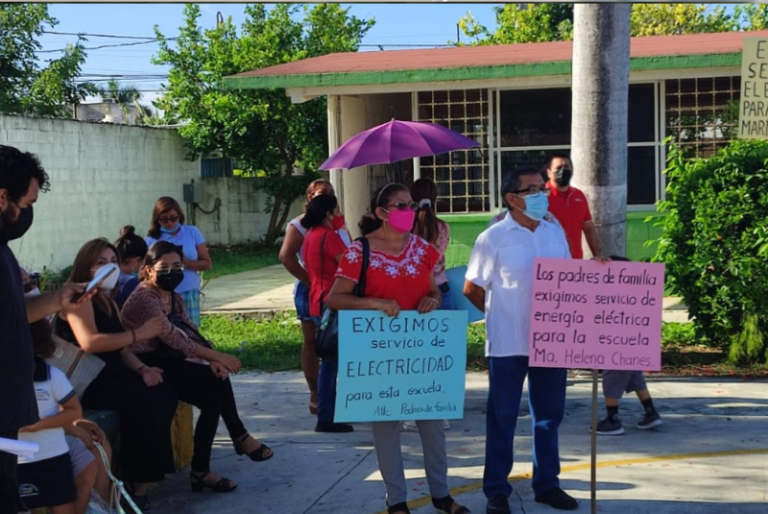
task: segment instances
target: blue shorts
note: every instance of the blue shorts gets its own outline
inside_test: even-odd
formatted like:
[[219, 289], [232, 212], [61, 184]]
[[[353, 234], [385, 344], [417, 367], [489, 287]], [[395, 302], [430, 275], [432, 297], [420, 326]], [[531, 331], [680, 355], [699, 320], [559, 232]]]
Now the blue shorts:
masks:
[[298, 319], [301, 321], [312, 321], [309, 311], [309, 287], [300, 282], [296, 288], [294, 299]]

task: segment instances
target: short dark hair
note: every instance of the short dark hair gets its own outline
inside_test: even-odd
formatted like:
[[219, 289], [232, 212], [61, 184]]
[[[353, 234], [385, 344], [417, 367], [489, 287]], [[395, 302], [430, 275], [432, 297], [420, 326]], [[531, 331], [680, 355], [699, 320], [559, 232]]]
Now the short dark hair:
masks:
[[45, 192], [49, 190], [49, 178], [36, 156], [28, 152], [23, 152], [12, 146], [0, 145], [0, 188], [7, 190], [11, 201], [17, 201], [28, 192], [32, 178], [37, 180], [41, 191]]
[[526, 176], [540, 175], [539, 171], [533, 168], [527, 167], [521, 167], [508, 172], [504, 176], [502, 180], [501, 191], [502, 197], [508, 193], [511, 193], [520, 189], [521, 181], [521, 177]]
[[30, 331], [32, 338], [32, 342], [35, 355], [44, 359], [48, 358], [53, 356], [56, 350], [56, 346], [52, 336], [53, 336], [53, 332], [52, 325], [48, 322], [46, 318], [44, 318], [29, 324]]
[[312, 199], [307, 205], [306, 211], [300, 223], [304, 228], [309, 229], [322, 224], [329, 212], [333, 212], [338, 207], [338, 201], [335, 195], [319, 195]]
[[558, 159], [566, 159], [572, 166], [572, 162], [570, 156], [564, 153], [556, 153], [552, 155], [551, 155], [547, 161], [546, 164], [546, 169], [551, 169], [552, 164], [553, 160]]

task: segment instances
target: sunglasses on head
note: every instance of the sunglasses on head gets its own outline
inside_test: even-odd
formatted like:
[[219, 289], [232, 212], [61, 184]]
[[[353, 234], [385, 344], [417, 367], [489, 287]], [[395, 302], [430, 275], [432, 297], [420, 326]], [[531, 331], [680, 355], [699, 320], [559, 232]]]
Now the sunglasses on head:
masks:
[[400, 211], [410, 210], [414, 211], [418, 210], [418, 204], [413, 201], [407, 202], [402, 201], [387, 205], [387, 207], [393, 207]]

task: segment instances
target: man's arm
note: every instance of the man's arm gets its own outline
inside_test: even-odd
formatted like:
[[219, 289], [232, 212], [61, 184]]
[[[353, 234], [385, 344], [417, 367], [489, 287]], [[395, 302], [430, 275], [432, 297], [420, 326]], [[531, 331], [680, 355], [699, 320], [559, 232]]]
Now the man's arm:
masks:
[[596, 228], [593, 221], [591, 220], [583, 222], [583, 231], [587, 241], [591, 253], [593, 257], [598, 259], [602, 258], [602, 254], [600, 248], [599, 240]]
[[[60, 290], [35, 296], [25, 298], [28, 321], [30, 323], [37, 321], [57, 312], [70, 303], [75, 295], [82, 293], [85, 289], [85, 284], [79, 284], [68, 282]], [[96, 287], [88, 295], [93, 296], [97, 291]], [[87, 297], [82, 300], [87, 300]]]
[[467, 280], [465, 280], [463, 291], [464, 296], [480, 311], [484, 313], [485, 307], [485, 289]]

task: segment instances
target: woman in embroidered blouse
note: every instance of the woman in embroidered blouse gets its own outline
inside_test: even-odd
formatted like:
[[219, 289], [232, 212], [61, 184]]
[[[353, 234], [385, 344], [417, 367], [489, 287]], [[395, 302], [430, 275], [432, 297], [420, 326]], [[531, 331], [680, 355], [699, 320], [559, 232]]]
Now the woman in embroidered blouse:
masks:
[[163, 327], [159, 337], [136, 341], [129, 349], [150, 369], [137, 371], [153, 374], [156, 379], [177, 392], [180, 399], [198, 407], [201, 411], [194, 432], [194, 451], [190, 480], [193, 492], [209, 488], [216, 492], [230, 492], [238, 486], [234, 481], [218, 476], [210, 471], [211, 450], [220, 415], [224, 422], [238, 454], [245, 454], [255, 461], [265, 461], [273, 456], [272, 450], [249, 435], [238, 414], [229, 374], [240, 371], [240, 361], [235, 357], [215, 350], [198, 334], [179, 294], [173, 292], [183, 276], [183, 253], [180, 247], [161, 240], [151, 246], [145, 258], [143, 273], [145, 278], [128, 299], [121, 314], [126, 327], [138, 326], [155, 313], [163, 313]]
[[[364, 298], [356, 297], [353, 292], [361, 271], [362, 263], [362, 245], [359, 241], [352, 244], [340, 262], [335, 281], [328, 298], [328, 307], [338, 310], [379, 310], [392, 317], [398, 316], [401, 310], [416, 310], [421, 313], [431, 312], [441, 306], [441, 295], [436, 285], [433, 270], [440, 256], [436, 249], [421, 237], [411, 234], [417, 205], [413, 202], [408, 188], [401, 184], [388, 184], [375, 193], [371, 201], [369, 213], [361, 219], [359, 226], [364, 237], [368, 239], [370, 251]], [[392, 514], [409, 514], [407, 503], [407, 490], [400, 443], [400, 423], [396, 421], [372, 422], [372, 430], [379, 466], [387, 491], [388, 512]], [[426, 472], [433, 504], [439, 511], [449, 514], [465, 514], [470, 512], [451, 498], [447, 483], [447, 458], [444, 432], [440, 420], [416, 421], [422, 443]]]
[[[279, 259], [287, 271], [295, 277], [294, 297], [297, 316], [301, 323], [303, 339], [301, 358], [302, 369], [310, 392], [309, 410], [311, 414], [318, 414], [318, 390], [319, 360], [315, 350], [315, 335], [316, 327], [309, 312], [309, 301], [310, 281], [309, 276], [304, 266], [303, 245], [307, 230], [301, 223], [304, 213], [287, 223], [285, 235], [279, 254]], [[306, 202], [304, 208], [305, 213], [310, 201], [318, 195], [334, 195], [334, 189], [329, 181], [322, 179], [318, 179], [311, 182], [306, 189]], [[347, 245], [351, 243], [347, 229], [343, 227], [336, 231]]]

